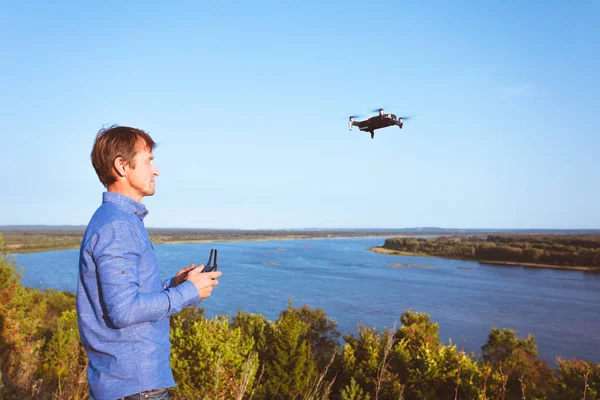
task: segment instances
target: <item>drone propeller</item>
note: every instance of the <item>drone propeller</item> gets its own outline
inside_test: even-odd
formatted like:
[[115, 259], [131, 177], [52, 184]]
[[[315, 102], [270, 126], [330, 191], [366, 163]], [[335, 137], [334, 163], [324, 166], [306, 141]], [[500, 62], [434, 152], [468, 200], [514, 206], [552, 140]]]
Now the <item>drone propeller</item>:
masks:
[[383, 108], [377, 108], [379, 109], [375, 109], [370, 112], [374, 113], [377, 113], [385, 109]]
[[408, 120], [414, 118], [409, 116], [403, 117], [404, 116], [400, 116], [398, 117], [397, 118], [397, 119], [401, 119], [405, 121], [406, 120]]

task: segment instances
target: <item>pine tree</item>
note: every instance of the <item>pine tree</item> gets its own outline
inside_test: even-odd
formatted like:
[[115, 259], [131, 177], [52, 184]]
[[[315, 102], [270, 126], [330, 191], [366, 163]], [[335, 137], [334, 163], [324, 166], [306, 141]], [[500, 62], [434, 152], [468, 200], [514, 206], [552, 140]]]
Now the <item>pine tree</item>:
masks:
[[301, 320], [297, 313], [285, 311], [280, 314], [272, 335], [268, 359], [266, 365], [266, 371], [267, 381], [265, 385], [265, 398], [287, 399], [307, 393], [317, 374], [310, 344], [307, 336], [308, 328]]

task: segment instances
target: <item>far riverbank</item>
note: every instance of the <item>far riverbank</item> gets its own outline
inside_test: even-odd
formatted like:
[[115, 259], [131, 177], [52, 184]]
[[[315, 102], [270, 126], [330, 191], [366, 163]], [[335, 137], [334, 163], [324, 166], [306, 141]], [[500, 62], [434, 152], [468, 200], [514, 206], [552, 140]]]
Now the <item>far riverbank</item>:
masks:
[[[153, 244], [182, 244], [189, 243], [265, 241], [278, 240], [295, 240], [345, 238], [396, 237], [406, 235], [404, 232], [389, 230], [237, 230], [171, 229], [149, 228], [148, 233]], [[0, 230], [4, 240], [3, 250], [10, 253], [19, 254], [79, 249], [81, 240], [85, 231], [85, 227], [78, 227], [77, 229], [17, 230]], [[410, 232], [409, 236], [418, 236], [430, 234], [423, 232]]]
[[399, 251], [390, 249], [381, 246], [377, 246], [366, 249], [379, 254], [385, 254], [395, 256], [406, 256], [425, 257], [447, 259], [452, 259], [468, 261], [475, 261], [483, 264], [509, 266], [516, 266], [536, 268], [543, 268], [563, 270], [580, 271], [596, 273], [600, 273], [600, 269], [598, 268], [582, 266], [560, 266], [549, 264], [517, 262], [501, 261], [484, 260], [461, 257], [437, 256], [423, 253]]

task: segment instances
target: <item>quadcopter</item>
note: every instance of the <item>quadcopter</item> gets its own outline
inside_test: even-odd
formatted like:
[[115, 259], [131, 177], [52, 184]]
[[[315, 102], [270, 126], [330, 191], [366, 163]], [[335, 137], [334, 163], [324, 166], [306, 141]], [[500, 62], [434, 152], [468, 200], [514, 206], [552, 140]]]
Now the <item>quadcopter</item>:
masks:
[[356, 116], [349, 116], [349, 130], [352, 130], [353, 126], [358, 126], [361, 131], [370, 132], [372, 140], [374, 137], [374, 130], [391, 126], [397, 126], [402, 129], [404, 120], [408, 119], [408, 117], [397, 117], [393, 114], [385, 114], [382, 108], [373, 111], [378, 113], [378, 115], [367, 119], [362, 121], [355, 121]]

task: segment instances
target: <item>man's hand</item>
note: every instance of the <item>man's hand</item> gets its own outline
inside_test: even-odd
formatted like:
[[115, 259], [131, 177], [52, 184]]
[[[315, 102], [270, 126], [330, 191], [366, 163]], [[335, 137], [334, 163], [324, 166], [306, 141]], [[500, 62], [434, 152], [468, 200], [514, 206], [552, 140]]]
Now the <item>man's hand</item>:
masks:
[[178, 272], [174, 278], [173, 281], [173, 286], [175, 287], [177, 286], [186, 280], [189, 271], [193, 270], [195, 268], [195, 264], [193, 264], [180, 270]]
[[187, 280], [191, 281], [196, 287], [200, 295], [200, 299], [208, 298], [211, 294], [213, 287], [218, 285], [219, 283], [216, 278], [222, 276], [222, 272], [218, 271], [203, 273], [204, 265], [200, 265], [200, 266], [192, 270], [187, 273]]

